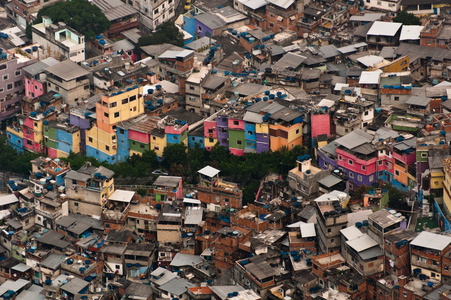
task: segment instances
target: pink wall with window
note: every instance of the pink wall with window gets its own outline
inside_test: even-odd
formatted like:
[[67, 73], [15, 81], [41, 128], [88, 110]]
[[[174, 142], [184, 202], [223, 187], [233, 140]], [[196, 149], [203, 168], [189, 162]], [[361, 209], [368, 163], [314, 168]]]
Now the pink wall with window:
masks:
[[25, 83], [25, 96], [27, 96], [29, 98], [35, 98], [39, 96], [44, 94], [45, 90], [43, 83], [36, 80], [32, 78], [28, 78], [28, 77], [24, 79]]
[[[217, 132], [216, 127], [217, 129], [217, 124], [216, 122], [208, 121], [204, 121], [204, 136], [206, 137], [210, 137], [210, 134], [212, 134], [212, 138], [217, 138]], [[208, 131], [211, 130], [211, 132]]]
[[370, 175], [376, 172], [376, 156], [368, 161], [359, 159], [352, 155], [340, 149], [337, 149], [338, 165], [356, 173], [364, 175]]
[[232, 119], [228, 119], [228, 129], [231, 130], [232, 130], [236, 129], [245, 131], [245, 122], [242, 120]]

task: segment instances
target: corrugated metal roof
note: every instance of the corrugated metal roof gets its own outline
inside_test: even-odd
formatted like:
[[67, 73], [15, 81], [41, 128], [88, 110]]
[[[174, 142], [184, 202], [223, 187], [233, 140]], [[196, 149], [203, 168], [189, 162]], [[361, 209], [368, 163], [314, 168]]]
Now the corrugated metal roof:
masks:
[[263, 115], [249, 111], [247, 111], [244, 116], [243, 119], [245, 122], [248, 122], [252, 123], [261, 124], [263, 121]]
[[181, 177], [171, 176], [159, 176], [155, 181], [155, 182], [152, 184], [156, 186], [175, 187], [180, 183]]
[[379, 70], [375, 70], [377, 71], [362, 71], [360, 77], [359, 84], [379, 84], [380, 76], [380, 74], [383, 72]]
[[329, 175], [325, 177], [318, 181], [318, 183], [328, 188], [329, 188], [341, 182], [343, 180], [333, 175]]
[[319, 48], [319, 50], [324, 58], [329, 58], [334, 57], [340, 55], [340, 51], [334, 46], [336, 45], [331, 44], [329, 45], [323, 46]]
[[412, 105], [420, 106], [424, 106], [424, 107], [428, 105], [432, 99], [427, 97], [422, 96], [418, 96], [412, 95], [405, 103], [405, 104]]
[[420, 33], [424, 26], [414, 25], [403, 25], [401, 31], [400, 37], [400, 41], [407, 40], [419, 40], [420, 38]]
[[110, 21], [112, 21], [139, 13], [133, 7], [120, 1], [112, 0], [90, 0], [90, 2], [100, 8], [100, 9], [104, 14], [106, 18]]
[[360, 252], [369, 249], [378, 245], [378, 243], [368, 235], [364, 234], [352, 240], [350, 240], [346, 242], [349, 247], [353, 248], [356, 252]]
[[402, 23], [389, 22], [375, 21], [368, 32], [367, 35], [372, 35], [391, 36], [395, 36], [397, 32], [398, 32], [402, 25]]
[[371, 22], [379, 20], [384, 14], [382, 13], [365, 13], [365, 14], [360, 16], [356, 15], [355, 16], [351, 16], [349, 20], [352, 22]]
[[372, 55], [367, 55], [369, 56], [365, 56], [358, 58], [357, 59], [358, 62], [366, 66], [367, 67], [371, 67], [382, 62], [384, 59], [383, 57]]
[[176, 267], [189, 266], [193, 266], [198, 264], [202, 262], [202, 258], [200, 256], [183, 253], [177, 253], [174, 257], [170, 264], [170, 266]]
[[15, 203], [19, 201], [19, 199], [13, 194], [9, 194], [11, 195], [0, 196], [0, 205], [2, 206]]
[[307, 223], [305, 224], [301, 224], [300, 227], [301, 234], [302, 238], [314, 237], [316, 236], [315, 225], [314, 223]]
[[372, 141], [373, 137], [372, 135], [360, 129], [356, 129], [348, 134], [334, 141], [337, 143], [347, 148], [348, 149], [352, 149], [366, 143], [368, 143]]
[[243, 5], [248, 7], [252, 9], [253, 10], [255, 10], [264, 6], [266, 6], [266, 0], [239, 0], [237, 1], [243, 4]]
[[133, 191], [119, 190], [115, 190], [115, 191], [108, 199], [110, 200], [129, 203], [133, 199], [135, 192]]
[[207, 166], [198, 171], [198, 173], [199, 173], [206, 176], [211, 177], [213, 177], [217, 175], [217, 174], [221, 171], [217, 169], [210, 166]]
[[272, 4], [280, 7], [286, 9], [295, 2], [293, 1], [295, 0], [268, 0], [266, 1]]
[[363, 235], [364, 235], [357, 227], [353, 226], [340, 230], [341, 234], [347, 239], [345, 240], [353, 240]]
[[450, 236], [435, 234], [430, 232], [422, 231], [416, 238], [412, 240], [410, 244], [413, 246], [415, 246], [441, 251], [447, 247], [451, 242], [451, 238]]
[[202, 221], [203, 213], [203, 209], [200, 207], [187, 207], [185, 211], [185, 219], [184, 224], [187, 225], [200, 225], [198, 224]]
[[48, 67], [47, 66], [46, 71], [55, 75], [61, 78], [66, 81], [69, 81], [79, 77], [86, 76], [90, 73], [89, 72], [83, 68], [78, 65], [74, 62], [70, 60], [66, 60], [64, 61], [59, 63]]

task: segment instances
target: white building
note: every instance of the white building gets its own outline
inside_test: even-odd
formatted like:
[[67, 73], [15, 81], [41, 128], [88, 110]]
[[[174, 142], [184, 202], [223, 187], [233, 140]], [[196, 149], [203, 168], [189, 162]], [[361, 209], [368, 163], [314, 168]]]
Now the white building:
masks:
[[372, 9], [384, 10], [385, 11], [397, 12], [400, 10], [401, 4], [401, 0], [365, 0], [365, 8]]
[[176, 0], [149, 0], [151, 1], [143, 0], [134, 0], [129, 2], [134, 8], [138, 10], [141, 16], [140, 22], [145, 26], [151, 30], [155, 30], [157, 26], [169, 20], [175, 16]]
[[57, 24], [53, 24], [50, 18], [43, 17], [43, 22], [32, 26], [32, 37], [33, 43], [37, 43], [41, 45], [44, 50], [44, 53], [48, 53], [49, 56], [62, 60], [66, 58], [76, 62], [80, 62], [85, 60], [85, 37], [62, 22], [58, 22]]

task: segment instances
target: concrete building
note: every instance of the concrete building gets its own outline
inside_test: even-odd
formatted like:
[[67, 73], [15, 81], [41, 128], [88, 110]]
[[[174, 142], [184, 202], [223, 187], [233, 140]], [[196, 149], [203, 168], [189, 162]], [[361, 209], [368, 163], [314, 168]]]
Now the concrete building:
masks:
[[350, 196], [343, 192], [334, 191], [328, 194], [325, 194], [315, 199], [315, 206], [317, 218], [317, 232], [319, 248], [318, 251], [323, 253], [338, 250], [340, 249], [340, 230], [341, 230], [347, 227], [347, 213], [345, 209]]
[[73, 170], [69, 171], [65, 178], [66, 193], [69, 199], [69, 211], [73, 213], [77, 213], [89, 215], [101, 216], [101, 207], [114, 192], [114, 172], [111, 171], [103, 167], [96, 168], [88, 162], [77, 171]]
[[33, 56], [19, 48], [8, 50], [2, 48], [2, 52], [0, 55], [0, 78], [2, 78], [0, 85], [0, 122], [13, 116], [20, 111], [20, 102], [23, 98], [24, 94], [24, 86], [23, 81], [24, 75], [23, 68], [36, 62], [38, 60]]
[[32, 38], [34, 43], [38, 43], [47, 52], [49, 56], [56, 58], [59, 60], [69, 59], [75, 62], [80, 62], [85, 60], [85, 37], [62, 22], [58, 22], [57, 24], [53, 24], [51, 19], [47, 17], [42, 17], [43, 22], [38, 24], [32, 25]]
[[68, 104], [78, 103], [76, 102], [89, 98], [90, 94], [90, 85], [88, 76], [89, 72], [84, 69], [71, 60], [66, 60], [64, 61], [46, 68], [47, 78], [47, 90], [56, 92], [62, 97], [64, 102]]

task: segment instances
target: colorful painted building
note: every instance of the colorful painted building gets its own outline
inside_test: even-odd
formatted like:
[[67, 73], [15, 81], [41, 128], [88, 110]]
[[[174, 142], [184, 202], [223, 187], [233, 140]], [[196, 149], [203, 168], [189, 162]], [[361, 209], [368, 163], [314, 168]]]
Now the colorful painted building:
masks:
[[110, 93], [102, 95], [100, 103], [96, 103], [96, 122], [91, 129], [86, 132], [87, 137], [86, 146], [86, 152], [87, 156], [91, 156], [101, 161], [107, 161], [112, 164], [118, 161], [117, 156], [117, 137], [116, 128], [118, 123], [128, 120], [144, 113], [144, 105], [141, 86], [132, 86], [124, 89], [118, 92]]
[[72, 152], [75, 153], [79, 153], [81, 150], [81, 135], [80, 128], [69, 124], [55, 120], [53, 121], [43, 121], [43, 133], [45, 153], [51, 158], [66, 157]]
[[45, 82], [46, 78], [45, 69], [50, 66], [54, 65], [58, 63], [58, 61], [52, 57], [50, 57], [23, 68], [24, 76], [25, 93], [25, 97], [30, 98], [28, 99], [33, 99], [46, 93], [47, 91]]

